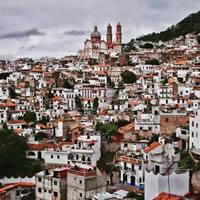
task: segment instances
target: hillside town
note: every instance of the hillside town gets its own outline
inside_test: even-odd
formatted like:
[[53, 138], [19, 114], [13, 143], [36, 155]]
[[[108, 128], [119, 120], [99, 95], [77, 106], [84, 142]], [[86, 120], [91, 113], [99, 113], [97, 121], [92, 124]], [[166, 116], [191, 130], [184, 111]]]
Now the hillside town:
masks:
[[[28, 57], [19, 58], [15, 60], [0, 60], [0, 140], [5, 142], [0, 144], [0, 152], [2, 159], [0, 178], [0, 200], [14, 199], [59, 200], [77, 200], [81, 199], [94, 200], [134, 199], [155, 200], [189, 200], [200, 199], [200, 53], [199, 34], [188, 34], [166, 42], [152, 42], [136, 40], [123, 44], [123, 26], [119, 23], [113, 25], [108, 24], [105, 35], [101, 34], [96, 25], [90, 36], [81, 44], [77, 54], [60, 58], [46, 57], [35, 59]], [[7, 163], [16, 158], [19, 166], [23, 159], [18, 156], [19, 147], [23, 143], [25, 162], [30, 162], [23, 170], [23, 175], [17, 172], [16, 168], [9, 172]], [[12, 134], [13, 141], [21, 137], [25, 143], [13, 142], [10, 149], [6, 146], [10, 139], [4, 139]], [[7, 157], [3, 156], [4, 151], [8, 151]], [[40, 164], [36, 167], [36, 162]], [[29, 169], [33, 165], [33, 170]]]

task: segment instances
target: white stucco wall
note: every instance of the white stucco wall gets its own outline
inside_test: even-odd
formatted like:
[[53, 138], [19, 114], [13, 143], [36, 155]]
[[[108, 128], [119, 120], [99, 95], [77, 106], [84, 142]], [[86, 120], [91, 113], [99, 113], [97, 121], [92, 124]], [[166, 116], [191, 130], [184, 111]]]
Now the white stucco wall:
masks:
[[[146, 171], [145, 172], [145, 200], [151, 200], [163, 192], [169, 193], [168, 182], [168, 176], [163, 176], [159, 174], [155, 175], [151, 171], [150, 173]], [[177, 174], [174, 172], [169, 176], [170, 194], [178, 195], [183, 196], [189, 191], [189, 171], [186, 172], [181, 174]]]

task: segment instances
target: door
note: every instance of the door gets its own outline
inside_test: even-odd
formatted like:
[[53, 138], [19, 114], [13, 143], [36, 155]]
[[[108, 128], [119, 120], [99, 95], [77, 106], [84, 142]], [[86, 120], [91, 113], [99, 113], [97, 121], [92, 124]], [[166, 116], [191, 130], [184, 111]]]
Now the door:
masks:
[[131, 176], [131, 185], [135, 185], [135, 176]]

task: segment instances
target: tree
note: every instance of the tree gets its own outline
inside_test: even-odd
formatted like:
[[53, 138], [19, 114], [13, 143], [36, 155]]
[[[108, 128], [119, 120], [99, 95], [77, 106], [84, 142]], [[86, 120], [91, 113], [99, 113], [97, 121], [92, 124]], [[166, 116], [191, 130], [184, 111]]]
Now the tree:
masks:
[[153, 47], [154, 46], [150, 43], [146, 43], [142, 46], [139, 47], [147, 49], [152, 49]]
[[26, 140], [24, 137], [20, 136], [13, 132], [13, 130], [5, 129], [5, 128], [0, 130], [0, 155], [1, 159], [0, 166], [0, 177], [10, 175], [10, 173], [14, 173], [16, 169], [21, 168], [23, 165], [25, 161], [25, 152], [28, 148], [27, 143], [26, 145]]
[[6, 80], [7, 78], [7, 76], [8, 78], [11, 73], [7, 72], [5, 73], [0, 73], [0, 79], [2, 79]]
[[42, 132], [38, 132], [35, 136], [35, 140], [38, 141], [48, 138], [46, 134], [47, 133]]
[[24, 120], [28, 123], [37, 121], [36, 120], [36, 114], [33, 112], [27, 111], [24, 116]]
[[129, 191], [126, 197], [129, 198], [133, 198], [137, 200], [144, 200], [144, 196], [143, 195], [139, 195], [136, 193], [132, 191]]
[[64, 88], [73, 89], [75, 87], [73, 85], [69, 83], [67, 79], [65, 79], [64, 82]]
[[16, 98], [17, 94], [12, 86], [11, 88], [10, 86], [9, 90], [9, 94], [10, 98]]
[[76, 107], [78, 110], [82, 112], [83, 110], [83, 108], [81, 100], [79, 96], [77, 94], [75, 97], [75, 101]]
[[59, 74], [59, 72], [55, 72], [54, 74], [53, 72], [53, 77], [54, 79], [58, 79], [59, 77], [60, 72]]
[[200, 44], [200, 36], [198, 36], [197, 39], [198, 44]]
[[48, 115], [46, 116], [42, 116], [42, 119], [38, 122], [44, 125], [48, 124], [46, 123], [49, 122], [49, 116]]
[[99, 105], [98, 99], [99, 100], [97, 96], [94, 100], [93, 107], [94, 111], [96, 112]]
[[159, 65], [160, 64], [158, 60], [156, 59], [152, 59], [145, 61], [145, 64], [154, 65]]
[[6, 123], [4, 123], [2, 129], [4, 130], [8, 130], [8, 127]]
[[51, 92], [50, 90], [49, 90], [47, 95], [49, 99], [53, 98], [54, 96]]
[[97, 123], [96, 126], [96, 130], [101, 132], [102, 133], [106, 135], [110, 135], [117, 132], [118, 128], [118, 126], [116, 124], [112, 123], [104, 123], [106, 124], [101, 123]]
[[107, 82], [109, 87], [114, 88], [115, 87], [115, 83], [112, 81], [111, 80], [109, 76], [107, 76]]
[[124, 83], [132, 83], [136, 82], [136, 75], [132, 72], [128, 70], [125, 70], [125, 71], [121, 73], [122, 78]]

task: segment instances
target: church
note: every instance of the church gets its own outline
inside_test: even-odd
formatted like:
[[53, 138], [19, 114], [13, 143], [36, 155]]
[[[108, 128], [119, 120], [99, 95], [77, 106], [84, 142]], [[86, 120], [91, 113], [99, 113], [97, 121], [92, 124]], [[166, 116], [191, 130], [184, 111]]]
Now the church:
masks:
[[86, 40], [84, 43], [84, 49], [80, 50], [78, 50], [78, 58], [86, 60], [89, 59], [98, 59], [99, 57], [99, 53], [110, 54], [116, 54], [121, 53], [122, 35], [121, 28], [122, 30], [120, 23], [118, 23], [116, 27], [116, 37], [115, 41], [113, 41], [112, 30], [112, 26], [109, 24], [107, 27], [106, 42], [105, 40], [101, 40], [101, 34], [98, 30], [97, 26], [94, 27], [94, 31], [91, 34], [91, 38]]

